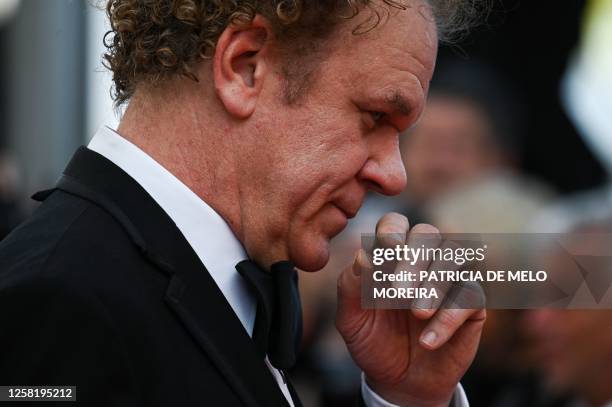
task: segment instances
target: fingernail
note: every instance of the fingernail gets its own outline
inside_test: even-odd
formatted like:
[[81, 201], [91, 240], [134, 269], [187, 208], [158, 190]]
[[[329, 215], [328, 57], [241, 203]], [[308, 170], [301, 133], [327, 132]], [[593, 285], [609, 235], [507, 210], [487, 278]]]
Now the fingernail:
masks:
[[383, 235], [382, 234], [381, 242], [384, 248], [385, 247], [389, 247], [402, 246], [405, 242], [405, 234], [402, 235], [397, 233], [387, 233]]
[[432, 304], [433, 300], [428, 298], [420, 298], [415, 305], [415, 308], [425, 311], [430, 311], [432, 308]]
[[425, 332], [421, 337], [421, 343], [430, 347], [434, 346], [438, 336], [436, 332], [432, 330]]

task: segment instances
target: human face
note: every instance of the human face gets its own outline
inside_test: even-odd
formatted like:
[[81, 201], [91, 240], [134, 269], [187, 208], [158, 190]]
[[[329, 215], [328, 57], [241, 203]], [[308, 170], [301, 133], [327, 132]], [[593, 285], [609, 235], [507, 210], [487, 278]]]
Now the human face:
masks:
[[499, 161], [497, 153], [490, 142], [491, 130], [487, 120], [480, 108], [466, 100], [458, 98], [441, 96], [432, 96], [428, 102], [422, 117], [402, 144], [402, 151], [407, 171], [411, 199], [418, 203], [426, 202], [458, 184], [464, 183], [493, 169]]
[[329, 259], [328, 241], [346, 227], [349, 218], [356, 216], [368, 189], [387, 195], [399, 194], [404, 187], [406, 178], [399, 151], [398, 134], [414, 123], [422, 111], [435, 62], [437, 47], [436, 28], [428, 7], [416, 0], [411, 8], [403, 11], [392, 10], [388, 21], [367, 34], [352, 35], [356, 21], [343, 22], [328, 42], [328, 54], [313, 73], [314, 80], [296, 103], [287, 106], [281, 96], [284, 84], [284, 77], [279, 72], [267, 79], [251, 122], [252, 143], [248, 163], [242, 164], [241, 206], [244, 244], [250, 255], [266, 265], [289, 257], [299, 268], [310, 271], [321, 269]]

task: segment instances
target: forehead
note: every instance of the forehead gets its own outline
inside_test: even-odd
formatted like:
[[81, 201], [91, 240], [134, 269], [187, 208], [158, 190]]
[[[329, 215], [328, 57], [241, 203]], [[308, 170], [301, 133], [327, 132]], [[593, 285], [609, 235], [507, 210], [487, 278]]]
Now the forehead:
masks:
[[[342, 32], [340, 36], [345, 45], [353, 48], [357, 47], [372, 56], [396, 58], [401, 66], [410, 66], [410, 58], [419, 66], [415, 68], [426, 70], [433, 69], [438, 40], [435, 20], [430, 7], [423, 0], [415, 0], [408, 3], [405, 10], [388, 6], [377, 13], [381, 20], [376, 27], [362, 34], [352, 34], [355, 30], [354, 22], [346, 24], [341, 27]], [[364, 19], [372, 18], [373, 12], [369, 10], [363, 10]], [[346, 32], [351, 27], [351, 36]], [[361, 25], [367, 27], [367, 23]]]
[[338, 65], [338, 80], [347, 80], [346, 84], [356, 91], [370, 87], [377, 88], [379, 92], [387, 91], [392, 98], [395, 91], [426, 94], [434, 68], [438, 42], [436, 25], [430, 8], [421, 0], [416, 0], [409, 3], [409, 7], [405, 10], [386, 8], [379, 25], [364, 34], [353, 34], [356, 25], [371, 16], [370, 11], [366, 10], [355, 18], [359, 21], [348, 20], [339, 27], [337, 36], [332, 45], [334, 63]]

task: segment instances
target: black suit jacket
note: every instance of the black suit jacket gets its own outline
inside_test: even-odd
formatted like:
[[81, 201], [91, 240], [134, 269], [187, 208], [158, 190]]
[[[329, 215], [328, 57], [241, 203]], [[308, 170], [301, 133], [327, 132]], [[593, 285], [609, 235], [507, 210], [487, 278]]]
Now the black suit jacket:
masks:
[[233, 311], [202, 263], [173, 222], [140, 185], [114, 164], [97, 153], [81, 147], [70, 162], [56, 188], [35, 195], [44, 201], [31, 218], [0, 243], [0, 385], [76, 385], [77, 404], [87, 406], [288, 406], [275, 380]]

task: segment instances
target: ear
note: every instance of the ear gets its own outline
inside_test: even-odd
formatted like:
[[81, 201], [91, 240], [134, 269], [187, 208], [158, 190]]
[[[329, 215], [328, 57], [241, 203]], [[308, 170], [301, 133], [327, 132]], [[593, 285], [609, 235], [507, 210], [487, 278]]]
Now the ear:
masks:
[[271, 33], [267, 20], [258, 14], [248, 25], [240, 25], [230, 24], [222, 33], [217, 43], [213, 60], [213, 71], [216, 93], [222, 103], [229, 114], [240, 119], [246, 119], [253, 113], [259, 95], [261, 91], [264, 77], [269, 70], [266, 59], [266, 51]]

